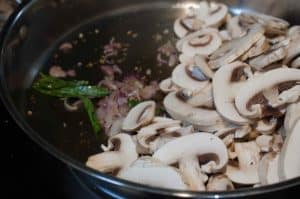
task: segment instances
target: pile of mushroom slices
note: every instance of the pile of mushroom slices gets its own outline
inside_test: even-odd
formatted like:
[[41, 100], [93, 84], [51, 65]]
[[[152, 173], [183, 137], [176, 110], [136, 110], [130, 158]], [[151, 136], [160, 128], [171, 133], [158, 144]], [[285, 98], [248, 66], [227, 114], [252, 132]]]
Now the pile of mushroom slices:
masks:
[[107, 146], [101, 146], [104, 152], [89, 157], [86, 165], [102, 172], [110, 173], [127, 180], [156, 187], [200, 191], [216, 191], [233, 190], [240, 187], [251, 186], [255, 187], [265, 185], [300, 176], [300, 149], [297, 145], [300, 140], [300, 26], [289, 27], [289, 23], [281, 19], [259, 13], [243, 13], [238, 16], [230, 16], [227, 6], [220, 3], [200, 2], [197, 7], [189, 9], [185, 15], [175, 21], [174, 30], [179, 39], [176, 46], [180, 54], [180, 64], [174, 68], [170, 77], [160, 83], [160, 90], [166, 94], [163, 104], [168, 116], [155, 116], [156, 103], [152, 101], [142, 102], [130, 110], [122, 125], [122, 131], [109, 138]]

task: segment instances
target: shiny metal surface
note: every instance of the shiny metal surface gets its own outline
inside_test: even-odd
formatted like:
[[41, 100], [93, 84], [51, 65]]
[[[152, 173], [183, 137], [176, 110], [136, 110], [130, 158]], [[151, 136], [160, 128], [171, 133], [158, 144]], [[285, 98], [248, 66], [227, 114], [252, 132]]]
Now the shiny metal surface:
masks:
[[[52, 126], [51, 123], [38, 129], [31, 126], [26, 119], [25, 95], [24, 94], [30, 86], [34, 78], [41, 69], [46, 58], [52, 51], [54, 46], [63, 38], [84, 25], [90, 24], [98, 20], [104, 20], [108, 17], [117, 16], [129, 16], [126, 14], [136, 15], [136, 21], [142, 20], [140, 13], [145, 11], [162, 13], [162, 16], [178, 17], [186, 8], [198, 1], [174, 0], [157, 0], [153, 1], [141, 0], [104, 0], [100, 1], [94, 0], [33, 0], [28, 3], [24, 3], [13, 16], [6, 25], [1, 38], [0, 82], [1, 98], [13, 117], [29, 136], [46, 150], [72, 167], [75, 174], [96, 193], [102, 191], [114, 197], [129, 197], [152, 198], [158, 196], [216, 198], [228, 198], [252, 196], [259, 198], [267, 197], [271, 194], [277, 194], [281, 191], [300, 185], [300, 178], [295, 179], [277, 184], [253, 189], [246, 188], [231, 192], [216, 192], [208, 193], [200, 192], [178, 191], [154, 188], [124, 181], [92, 170], [84, 166], [84, 162], [80, 154], [80, 150], [76, 151], [77, 146], [75, 141], [67, 146], [62, 146], [58, 144], [56, 134], [43, 134], [43, 131]], [[223, 2], [229, 5], [232, 12], [237, 14], [245, 10], [254, 10], [287, 19], [293, 24], [300, 24], [300, 4], [295, 0], [282, 1], [260, 0], [229, 0]], [[158, 15], [157, 18], [153, 17], [153, 20], [159, 20]]]

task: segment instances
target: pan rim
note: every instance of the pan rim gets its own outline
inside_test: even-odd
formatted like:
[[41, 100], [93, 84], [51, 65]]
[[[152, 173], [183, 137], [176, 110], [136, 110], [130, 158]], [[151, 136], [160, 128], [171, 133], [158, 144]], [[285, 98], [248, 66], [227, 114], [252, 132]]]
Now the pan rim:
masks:
[[12, 14], [4, 26], [0, 36], [0, 48], [1, 52], [0, 59], [0, 97], [5, 107], [18, 126], [38, 145], [44, 150], [45, 150], [50, 154], [67, 165], [85, 174], [94, 178], [113, 185], [120, 186], [123, 188], [148, 193], [157, 194], [165, 196], [182, 197], [216, 198], [230, 198], [248, 196], [252, 196], [279, 191], [300, 185], [300, 177], [273, 184], [255, 188], [245, 188], [233, 191], [211, 192], [203, 192], [187, 191], [168, 189], [158, 188], [131, 182], [114, 177], [86, 167], [83, 163], [70, 157], [70, 156], [57, 149], [43, 138], [25, 122], [23, 118], [17, 110], [11, 98], [8, 94], [4, 73], [4, 69], [5, 67], [3, 63], [4, 49], [6, 43], [7, 37], [14, 27], [14, 24], [21, 18], [23, 13], [39, 0], [32, 0], [32, 1], [25, 3], [18, 7], [16, 11]]

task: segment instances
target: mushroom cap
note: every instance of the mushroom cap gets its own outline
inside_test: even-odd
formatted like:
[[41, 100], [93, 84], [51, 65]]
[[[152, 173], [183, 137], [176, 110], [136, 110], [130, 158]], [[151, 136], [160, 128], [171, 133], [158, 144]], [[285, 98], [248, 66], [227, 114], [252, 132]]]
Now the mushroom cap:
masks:
[[220, 175], [211, 176], [207, 184], [207, 190], [210, 191], [223, 191], [234, 190], [234, 186], [233, 184], [227, 176], [222, 174], [218, 174]]
[[260, 150], [255, 141], [249, 141], [251, 142], [238, 143], [234, 143], [235, 151], [237, 154], [238, 161], [239, 165], [238, 167], [230, 166], [232, 165], [227, 165], [226, 172], [226, 174], [229, 178], [232, 181], [239, 184], [244, 184], [246, 185], [255, 184], [259, 183], [259, 179], [257, 170], [257, 166], [260, 159]]
[[232, 62], [242, 55], [248, 50], [263, 36], [264, 30], [262, 26], [258, 24], [256, 24], [251, 27], [243, 37], [237, 38], [225, 43], [217, 50], [210, 56], [210, 61], [209, 63], [212, 68], [215, 69], [219, 68], [225, 64], [231, 63]]
[[156, 187], [174, 189], [182, 190], [186, 190], [187, 188], [179, 172], [175, 169], [162, 163], [161, 162], [150, 157], [142, 157], [137, 160], [129, 167], [123, 169], [118, 173], [117, 177], [134, 182]]
[[113, 147], [107, 147], [111, 149], [116, 147], [115, 151], [108, 151], [94, 155], [90, 156], [86, 162], [86, 166], [102, 172], [111, 172], [117, 169], [123, 168], [128, 166], [138, 158], [138, 155], [136, 151], [136, 146], [132, 139], [128, 134], [120, 133], [110, 138], [108, 142], [109, 144], [107, 145], [113, 145]]
[[163, 103], [166, 110], [171, 116], [173, 118], [177, 120], [180, 120], [189, 124], [192, 124], [196, 129], [200, 129], [203, 131], [215, 131], [223, 128], [228, 125], [218, 113], [214, 110], [206, 109], [202, 108], [194, 107], [184, 102], [178, 98], [175, 92], [173, 92], [168, 94], [165, 98]]
[[213, 89], [214, 103], [218, 112], [226, 119], [235, 124], [241, 125], [249, 123], [250, 121], [239, 114], [235, 107], [234, 102], [235, 96], [239, 91], [242, 84], [244, 84], [244, 81], [233, 81], [239, 73], [239, 71], [244, 71], [247, 69], [251, 71], [250, 66], [240, 61], [237, 61], [230, 64], [226, 64], [217, 71], [213, 79]]
[[265, 89], [275, 87], [275, 86], [285, 82], [294, 82], [300, 81], [300, 70], [289, 68], [279, 68], [267, 72], [248, 80], [241, 88], [237, 94], [235, 98], [235, 104], [237, 109], [240, 114], [246, 117], [251, 118], [258, 118], [262, 117], [262, 108], [260, 104], [256, 104], [249, 106], [249, 101], [254, 97]]
[[166, 144], [156, 151], [153, 155], [154, 158], [158, 159], [164, 163], [170, 165], [178, 162], [183, 159], [187, 157], [198, 157], [202, 155], [213, 154], [217, 157], [217, 161], [215, 165], [211, 172], [216, 172], [221, 170], [227, 163], [228, 159], [227, 149], [225, 145], [220, 138], [212, 134], [208, 133], [195, 133], [193, 134], [184, 136], [176, 139]]
[[123, 122], [122, 129], [125, 131], [134, 131], [145, 125], [149, 124], [153, 119], [155, 114], [156, 105], [154, 101], [146, 101], [141, 103], [140, 103], [131, 109], [129, 113], [127, 115]]
[[299, 145], [300, 135], [300, 120], [298, 120], [291, 132], [290, 132], [285, 140], [282, 150], [279, 157], [279, 171], [280, 179], [283, 180], [294, 178], [300, 176], [300, 155], [299, 157], [300, 151]]
[[172, 75], [172, 80], [174, 84], [181, 88], [186, 89], [190, 91], [195, 92], [202, 90], [209, 83], [208, 79], [201, 71], [201, 69], [194, 65], [180, 64], [173, 70]]
[[185, 54], [189, 56], [193, 56], [197, 54], [206, 56], [211, 54], [218, 49], [221, 45], [222, 44], [222, 40], [219, 34], [217, 29], [211, 28], [206, 28], [199, 31], [198, 31], [191, 36], [182, 43], [182, 52]]

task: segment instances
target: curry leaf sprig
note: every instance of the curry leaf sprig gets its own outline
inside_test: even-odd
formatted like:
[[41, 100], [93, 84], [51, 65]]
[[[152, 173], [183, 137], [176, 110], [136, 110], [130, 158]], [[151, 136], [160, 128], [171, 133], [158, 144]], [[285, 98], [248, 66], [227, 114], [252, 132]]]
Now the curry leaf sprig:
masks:
[[72, 80], [68, 81], [52, 77], [48, 75], [42, 74], [41, 73], [41, 77], [33, 84], [33, 88], [39, 92], [46, 95], [62, 98], [78, 98], [82, 101], [85, 108], [88, 114], [91, 124], [96, 135], [98, 135], [101, 129], [101, 126], [98, 121], [96, 117], [94, 107], [92, 102], [89, 98], [96, 98], [103, 97], [109, 95], [109, 91], [105, 88], [89, 85], [89, 81], [84, 81]]

